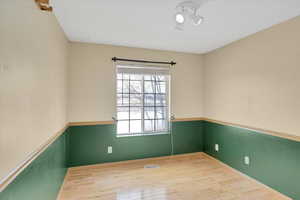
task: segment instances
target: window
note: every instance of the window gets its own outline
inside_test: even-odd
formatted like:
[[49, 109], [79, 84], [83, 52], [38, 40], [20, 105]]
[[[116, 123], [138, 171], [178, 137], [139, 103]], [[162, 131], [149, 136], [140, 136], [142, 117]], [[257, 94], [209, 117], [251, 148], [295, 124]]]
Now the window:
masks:
[[168, 104], [169, 94], [168, 96], [169, 88], [169, 69], [165, 67], [148, 67], [138, 66], [138, 67], [118, 65], [117, 70], [117, 136], [128, 135], [139, 135], [156, 134], [168, 131], [168, 121], [169, 111]]

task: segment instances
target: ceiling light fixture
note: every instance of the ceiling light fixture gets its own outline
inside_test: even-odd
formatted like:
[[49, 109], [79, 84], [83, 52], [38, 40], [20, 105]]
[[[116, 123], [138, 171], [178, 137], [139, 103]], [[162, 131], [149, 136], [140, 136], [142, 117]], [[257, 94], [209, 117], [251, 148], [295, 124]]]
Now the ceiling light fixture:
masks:
[[198, 10], [202, 4], [192, 1], [186, 1], [179, 3], [176, 7], [176, 11], [177, 11], [175, 15], [175, 20], [176, 24], [175, 28], [178, 30], [183, 30], [185, 22], [186, 22], [186, 18], [189, 18], [193, 25], [194, 24], [196, 26], [201, 24], [203, 22], [204, 18], [197, 13], [198, 11]]
[[197, 15], [193, 15], [192, 17], [191, 15], [192, 22], [195, 26], [199, 25], [203, 22], [204, 18], [201, 16]]
[[181, 13], [177, 13], [175, 16], [175, 18], [176, 22], [180, 24], [184, 23], [185, 19], [183, 14]]

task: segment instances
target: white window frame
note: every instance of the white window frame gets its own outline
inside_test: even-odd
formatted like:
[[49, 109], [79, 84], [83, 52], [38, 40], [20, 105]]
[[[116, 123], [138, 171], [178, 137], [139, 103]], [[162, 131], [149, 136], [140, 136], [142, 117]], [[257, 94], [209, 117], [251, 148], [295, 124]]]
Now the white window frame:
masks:
[[[118, 86], [118, 74], [117, 67], [116, 65], [115, 80], [116, 87], [115, 88], [116, 104], [115, 108], [116, 118], [116, 136], [118, 137], [139, 136], [158, 135], [165, 134], [170, 134], [170, 123], [169, 125], [170, 119], [170, 86], [171, 76], [170, 74], [166, 75], [156, 74], [141, 74], [142, 76], [142, 89], [141, 93], [142, 97], [142, 103], [141, 110], [142, 108], [141, 119], [141, 128], [142, 132], [136, 133], [122, 133], [118, 134], [118, 122], [121, 121], [129, 121], [129, 125], [130, 123], [130, 117], [129, 120], [120, 120], [117, 118], [118, 112], [118, 90], [117, 92]], [[165, 76], [166, 90], [166, 105], [165, 103], [166, 111], [166, 119], [165, 117], [166, 128], [165, 130], [151, 131], [144, 131], [144, 125], [145, 121], [144, 116], [144, 107], [145, 109], [144, 102], [144, 94], [145, 96], [144, 89], [144, 82], [145, 84], [144, 76], [146, 75]], [[155, 125], [155, 121], [156, 115], [154, 119], [153, 120]], [[148, 107], [153, 107], [155, 108], [157, 106], [150, 106]], [[129, 99], [129, 104], [130, 102], [130, 97]], [[132, 74], [130, 73], [125, 73], [128, 74]], [[130, 108], [130, 104], [128, 107]], [[155, 93], [153, 94], [156, 94], [156, 90]], [[155, 110], [154, 113], [156, 113]], [[144, 66], [139, 66], [142, 67]], [[153, 71], [155, 70], [154, 68]]]

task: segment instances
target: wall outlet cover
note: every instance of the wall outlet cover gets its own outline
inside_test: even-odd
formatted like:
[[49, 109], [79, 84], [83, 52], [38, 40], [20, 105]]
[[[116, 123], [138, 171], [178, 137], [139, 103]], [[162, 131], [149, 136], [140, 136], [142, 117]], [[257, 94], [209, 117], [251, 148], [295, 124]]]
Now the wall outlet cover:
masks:
[[107, 153], [110, 154], [112, 153], [112, 146], [108, 146]]
[[219, 144], [215, 144], [215, 151], [218, 152], [219, 150]]
[[250, 160], [249, 156], [245, 156], [244, 158], [244, 162], [246, 165], [250, 165]]

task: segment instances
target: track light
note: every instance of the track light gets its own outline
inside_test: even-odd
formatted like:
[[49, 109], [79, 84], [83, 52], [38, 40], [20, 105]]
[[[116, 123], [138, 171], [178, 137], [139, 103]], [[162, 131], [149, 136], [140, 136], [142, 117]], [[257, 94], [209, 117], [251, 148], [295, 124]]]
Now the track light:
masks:
[[175, 20], [176, 24], [175, 28], [182, 31], [187, 18], [188, 17], [192, 23], [192, 24], [196, 26], [201, 24], [203, 22], [204, 18], [198, 14], [197, 14], [199, 7], [200, 9], [201, 4], [197, 3], [193, 1], [184, 1], [177, 5], [176, 9], [177, 11], [175, 15]]
[[180, 12], [176, 14], [175, 17], [176, 22], [180, 24], [184, 23], [185, 19], [184, 15], [182, 14], [184, 13], [180, 13]]
[[189, 18], [191, 18], [193, 24], [197, 26], [198, 25], [199, 25], [203, 22], [204, 18], [201, 16], [197, 15], [193, 15]]

